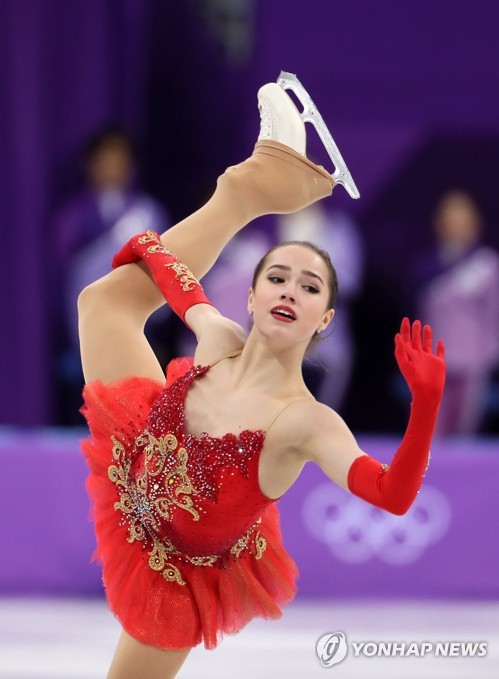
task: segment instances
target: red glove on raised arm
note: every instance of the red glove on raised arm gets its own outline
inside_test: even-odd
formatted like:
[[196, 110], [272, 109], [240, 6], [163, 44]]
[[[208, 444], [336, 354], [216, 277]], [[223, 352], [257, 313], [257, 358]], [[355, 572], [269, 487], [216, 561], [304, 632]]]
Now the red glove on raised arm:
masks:
[[214, 306], [206, 297], [202, 287], [190, 270], [162, 245], [159, 234], [150, 230], [143, 233], [138, 234], [129, 240], [114, 257], [112, 263], [113, 268], [142, 259], [148, 267], [158, 288], [173, 311], [185, 322], [185, 315], [188, 309], [197, 304], [207, 304]]
[[444, 344], [439, 340], [435, 355], [432, 350], [432, 332], [429, 326], [424, 327], [422, 339], [420, 321], [414, 321], [411, 334], [410, 320], [404, 318], [401, 325], [401, 330], [395, 337], [395, 355], [399, 368], [409, 387], [413, 398], [410, 417], [404, 438], [394, 457], [391, 466], [383, 465], [368, 455], [356, 458], [350, 468], [348, 476], [348, 486], [351, 492], [372, 504], [395, 514], [404, 514], [409, 509], [419, 490], [429, 463], [431, 440], [443, 391], [445, 379]]

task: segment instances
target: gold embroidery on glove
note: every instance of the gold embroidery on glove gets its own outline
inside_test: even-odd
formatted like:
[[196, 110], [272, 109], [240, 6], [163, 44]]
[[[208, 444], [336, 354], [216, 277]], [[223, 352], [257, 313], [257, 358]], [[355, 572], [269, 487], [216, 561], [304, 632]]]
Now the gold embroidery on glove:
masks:
[[154, 254], [158, 253], [165, 254], [172, 254], [169, 250], [164, 247], [156, 234], [152, 230], [148, 230], [145, 234], [141, 236], [136, 240], [139, 245], [145, 245], [149, 243], [153, 243], [155, 245], [152, 245], [147, 248], [147, 252], [150, 254]]
[[173, 256], [171, 252], [164, 247], [161, 243], [158, 243], [158, 244], [150, 246], [147, 248], [147, 252], [151, 254], [162, 254], [171, 255]]
[[168, 268], [172, 268], [176, 274], [176, 278], [179, 279], [181, 286], [183, 291], [189, 291], [198, 285], [202, 290], [202, 288], [199, 282], [194, 276], [190, 270], [187, 266], [178, 261], [177, 262], [173, 262], [166, 265]]
[[177, 259], [173, 253], [163, 246], [161, 242], [153, 231], [149, 230], [146, 234], [138, 238], [138, 243], [141, 245], [152, 243], [147, 249], [147, 254], [157, 254], [170, 255], [178, 261], [165, 264], [167, 267], [173, 269], [177, 278], [180, 282], [183, 292], [191, 291], [194, 287], [199, 286], [202, 291], [202, 287], [188, 267]]
[[153, 242], [156, 243], [158, 242], [158, 238], [156, 234], [151, 230], [148, 230], [146, 233], [138, 238], [138, 244], [143, 245]]

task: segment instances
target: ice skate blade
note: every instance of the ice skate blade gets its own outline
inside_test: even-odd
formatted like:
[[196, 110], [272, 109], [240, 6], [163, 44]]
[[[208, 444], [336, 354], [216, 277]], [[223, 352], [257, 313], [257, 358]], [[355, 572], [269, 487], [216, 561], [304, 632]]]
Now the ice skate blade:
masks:
[[304, 123], [309, 122], [314, 126], [335, 168], [335, 172], [331, 176], [335, 183], [342, 185], [353, 200], [361, 197], [349, 170], [320, 113], [308, 93], [295, 75], [287, 72], [281, 71], [277, 83], [283, 89], [293, 91], [303, 106], [303, 112], [299, 113]]

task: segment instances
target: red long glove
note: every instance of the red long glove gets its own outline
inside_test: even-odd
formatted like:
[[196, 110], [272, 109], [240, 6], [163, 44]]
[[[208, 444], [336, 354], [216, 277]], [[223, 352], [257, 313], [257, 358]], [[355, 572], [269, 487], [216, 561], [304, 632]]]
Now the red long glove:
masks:
[[395, 338], [395, 356], [399, 367], [410, 389], [413, 398], [410, 417], [404, 438], [394, 457], [391, 466], [383, 465], [368, 455], [356, 458], [350, 468], [348, 476], [348, 486], [351, 492], [372, 504], [395, 514], [404, 514], [410, 507], [420, 489], [430, 458], [430, 445], [436, 421], [445, 381], [444, 343], [439, 339], [435, 355], [432, 350], [432, 332], [429, 326], [424, 327], [422, 339], [420, 321], [414, 321], [411, 334], [410, 320], [403, 318], [400, 331]]
[[171, 308], [185, 323], [185, 314], [190, 307], [201, 303], [213, 305], [206, 297], [202, 287], [189, 269], [161, 244], [159, 233], [150, 230], [132, 237], [115, 255], [112, 262], [113, 269], [125, 264], [134, 262], [142, 259], [148, 267], [156, 284]]

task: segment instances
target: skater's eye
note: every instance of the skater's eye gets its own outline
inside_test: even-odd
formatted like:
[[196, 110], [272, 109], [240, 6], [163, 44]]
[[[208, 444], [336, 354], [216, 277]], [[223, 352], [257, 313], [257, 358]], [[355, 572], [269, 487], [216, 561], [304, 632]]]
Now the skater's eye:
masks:
[[284, 279], [283, 278], [279, 276], [274, 275], [268, 277], [268, 280], [274, 283], [283, 283], [284, 281]]
[[315, 286], [311, 285], [303, 285], [304, 289], [313, 294], [318, 294], [320, 291]]

